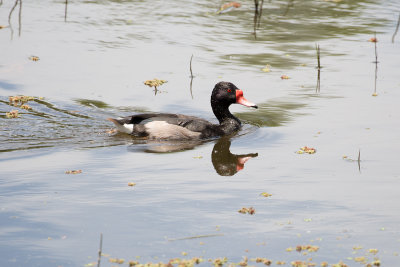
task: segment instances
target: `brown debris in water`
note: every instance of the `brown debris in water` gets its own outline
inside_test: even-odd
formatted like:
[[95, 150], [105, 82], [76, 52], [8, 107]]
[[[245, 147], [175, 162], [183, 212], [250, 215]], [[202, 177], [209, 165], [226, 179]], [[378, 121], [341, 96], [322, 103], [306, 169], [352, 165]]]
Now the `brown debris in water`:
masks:
[[64, 173], [66, 174], [78, 174], [82, 173], [82, 170], [69, 170]]
[[24, 104], [23, 106], [22, 104], [20, 108], [27, 110], [33, 110], [31, 109], [33, 108], [28, 105]]
[[378, 267], [382, 265], [381, 264], [380, 260], [374, 260], [373, 262], [366, 265], [367, 267], [371, 267], [376, 266]]
[[152, 80], [147, 80], [143, 83], [146, 85], [150, 87], [157, 87], [162, 85], [167, 82], [166, 80], [162, 80], [155, 78]]
[[349, 267], [349, 266], [341, 261], [340, 262], [336, 264], [332, 264], [332, 267]]
[[255, 209], [253, 207], [249, 207], [249, 208], [244, 207], [239, 210], [238, 211], [239, 213], [246, 214], [246, 213], [251, 215], [255, 214]]
[[248, 258], [245, 256], [242, 261], [238, 263], [238, 265], [244, 267], [248, 266]]
[[296, 246], [296, 251], [300, 252], [302, 251], [315, 252], [319, 250], [319, 247], [318, 246], [308, 245], [300, 245]]
[[264, 72], [268, 72], [267, 73], [271, 71], [271, 65], [267, 64], [264, 68], [260, 69]]
[[262, 263], [267, 266], [270, 266], [272, 263], [272, 261], [266, 258], [258, 257], [254, 260], [256, 263]]
[[[32, 110], [32, 107], [26, 104], [29, 101], [31, 101], [35, 99], [34, 97], [30, 96], [18, 95], [20, 96], [9, 96], [9, 105], [11, 106], [18, 107], [22, 109], [28, 110]], [[16, 118], [20, 117], [18, 111], [19, 110], [13, 110], [11, 111], [6, 113], [6, 117], [9, 118]]]
[[263, 192], [259, 195], [263, 195], [262, 196], [267, 198], [273, 195], [266, 192]]
[[228, 260], [225, 256], [224, 258], [220, 259], [222, 258], [216, 258], [218, 259], [211, 260], [214, 266], [215, 267], [220, 267], [224, 265]]
[[372, 37], [367, 41], [377, 43], [378, 41], [379, 40], [375, 37]]
[[368, 252], [375, 255], [376, 254], [377, 254], [379, 250], [377, 249], [369, 249]]
[[109, 258], [109, 262], [113, 263], [122, 264], [126, 261], [123, 259], [113, 258]]
[[20, 116], [18, 110], [11, 110], [10, 112], [6, 112], [6, 117], [9, 118], [19, 118]]
[[302, 261], [292, 261], [291, 264], [293, 267], [306, 267], [317, 266], [315, 265], [317, 264], [308, 262]]
[[314, 148], [309, 147], [305, 146], [303, 147], [302, 147], [295, 153], [300, 154], [305, 154], [303, 153], [310, 154], [314, 154], [316, 153], [316, 149]]
[[30, 56], [29, 59], [33, 61], [39, 61], [40, 60], [39, 57], [35, 56]]
[[30, 96], [18, 95], [20, 96], [10, 96], [9, 99], [9, 104], [12, 105], [16, 106], [25, 104], [26, 102], [31, 101], [35, 99], [34, 97]]

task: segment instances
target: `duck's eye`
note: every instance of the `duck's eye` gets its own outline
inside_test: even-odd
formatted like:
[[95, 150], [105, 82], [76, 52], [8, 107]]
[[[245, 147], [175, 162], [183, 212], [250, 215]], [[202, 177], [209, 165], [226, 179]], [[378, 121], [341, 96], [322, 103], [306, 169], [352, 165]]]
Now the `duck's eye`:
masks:
[[231, 89], [227, 89], [227, 92], [230, 93], [233, 91]]

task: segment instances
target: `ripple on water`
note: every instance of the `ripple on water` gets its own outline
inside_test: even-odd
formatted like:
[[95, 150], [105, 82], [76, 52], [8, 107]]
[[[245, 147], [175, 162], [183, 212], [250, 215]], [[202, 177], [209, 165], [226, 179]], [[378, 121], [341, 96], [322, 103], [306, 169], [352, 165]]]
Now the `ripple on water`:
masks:
[[[115, 133], [111, 124], [105, 119], [109, 117], [118, 117], [122, 112], [131, 114], [139, 112], [144, 112], [147, 110], [143, 108], [125, 107], [115, 108], [101, 101], [84, 99], [79, 99], [75, 100], [75, 104], [55, 103], [42, 99], [36, 98], [28, 103], [32, 109], [28, 111], [13, 106], [6, 100], [0, 100], [0, 110], [5, 113], [11, 109], [19, 109], [20, 118], [8, 119], [4, 115], [0, 115], [0, 127], [3, 129], [0, 138], [1, 145], [0, 152], [7, 152], [19, 150], [28, 150], [42, 148], [90, 148], [130, 144], [129, 151], [136, 151], [156, 153], [174, 152], [192, 149], [198, 146], [215, 140], [215, 139], [196, 141], [175, 142], [167, 141], [149, 141], [141, 139], [135, 139], [125, 134]], [[253, 133], [260, 127], [249, 118], [248, 123], [244, 123], [242, 130], [235, 134], [232, 138], [236, 138]]]
[[32, 101], [27, 102], [32, 109], [28, 111], [17, 107], [11, 106], [7, 100], [0, 100], [0, 108], [2, 112], [7, 112], [12, 109], [19, 109], [20, 118], [8, 119], [3, 115], [1, 115], [0, 124], [2, 131], [0, 138], [1, 145], [0, 152], [6, 152], [20, 150], [25, 150], [54, 147], [62, 148], [69, 147], [88, 148], [102, 146], [111, 146], [123, 143], [126, 138], [114, 138], [110, 139], [108, 131], [111, 127], [105, 119], [107, 118], [107, 112], [104, 108], [100, 108], [94, 104], [89, 106], [68, 104], [53, 103], [49, 101], [36, 98]]

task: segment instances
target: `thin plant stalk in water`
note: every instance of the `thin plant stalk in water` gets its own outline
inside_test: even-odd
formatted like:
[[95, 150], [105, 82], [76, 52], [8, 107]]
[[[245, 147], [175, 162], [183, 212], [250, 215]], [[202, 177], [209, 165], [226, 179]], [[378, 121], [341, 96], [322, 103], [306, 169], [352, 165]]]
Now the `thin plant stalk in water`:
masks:
[[22, 0], [16, 0], [13, 6], [10, 11], [8, 19], [9, 26], [11, 31], [11, 39], [13, 39], [14, 30], [13, 29], [11, 21], [12, 13], [13, 13], [15, 9], [19, 2], [19, 15], [18, 19], [19, 25], [19, 36], [21, 35], [21, 31], [22, 25], [21, 20], [22, 22]]
[[190, 73], [191, 73], [190, 77], [193, 78], [194, 76], [193, 75], [192, 68], [192, 64], [193, 54], [190, 59], [190, 67], [189, 65], [190, 69]]
[[261, 19], [262, 15], [263, 7], [264, 0], [261, 0], [261, 4], [259, 10], [259, 15], [257, 27], [259, 28], [260, 27]]
[[397, 33], [399, 29], [400, 23], [400, 12], [399, 15], [397, 25], [394, 33], [392, 37], [392, 43], [394, 43], [394, 40]]
[[19, 0], [19, 14], [18, 18], [19, 26], [19, 36], [21, 36], [22, 24], [22, 0]]
[[66, 23], [67, 19], [67, 12], [68, 0], [65, 0], [65, 11], [64, 20]]
[[260, 27], [261, 17], [262, 13], [263, 5], [264, 0], [254, 0], [255, 9], [254, 12], [254, 36], [256, 40], [257, 38], [256, 30]]
[[190, 79], [191, 77], [190, 86], [190, 91], [192, 99], [193, 99], [192, 85], [194, 76], [192, 70], [192, 64], [193, 54], [190, 59], [190, 67], [189, 65], [190, 69]]
[[100, 266], [102, 251], [102, 246], [103, 236], [101, 232], [100, 237], [100, 242], [98, 254], [98, 258], [97, 267], [101, 267]]
[[294, 0], [289, 0], [286, 8], [284, 14], [283, 12], [283, 16], [286, 16], [288, 13], [290, 8], [294, 6]]
[[376, 36], [376, 32], [375, 32], [373, 40], [374, 44], [375, 52], [375, 61], [372, 63], [375, 63], [375, 72], [374, 87], [374, 91], [373, 96], [377, 96], [377, 91], [376, 93], [377, 87], [377, 79], [378, 65], [379, 61], [378, 63], [377, 45], [378, 40], [377, 40]]
[[10, 11], [8, 19], [8, 22], [11, 26], [11, 17], [14, 10], [18, 4], [18, 1], [20, 0], [16, 0], [13, 6]]
[[319, 93], [320, 91], [320, 72], [321, 68], [320, 61], [320, 47], [317, 43], [316, 46], [317, 62], [318, 66], [317, 64], [317, 69], [318, 73], [317, 78], [316, 93]]
[[258, 0], [254, 0], [255, 7], [254, 14], [254, 35], [255, 39], [257, 39], [256, 30], [257, 26], [258, 14]]

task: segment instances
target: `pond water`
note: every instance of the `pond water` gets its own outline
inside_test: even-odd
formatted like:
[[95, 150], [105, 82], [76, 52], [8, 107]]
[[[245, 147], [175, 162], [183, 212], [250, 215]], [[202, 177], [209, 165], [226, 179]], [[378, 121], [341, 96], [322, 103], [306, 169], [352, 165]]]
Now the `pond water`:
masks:
[[[1, 48], [0, 77], [0, 266], [97, 266], [100, 235], [103, 235], [101, 266], [127, 266], [129, 261], [166, 263], [173, 258], [202, 258], [204, 267], [213, 263], [208, 261], [226, 257], [228, 264], [248, 260], [249, 265], [263, 265], [253, 260], [258, 257], [267, 257], [275, 267], [282, 260], [289, 267], [293, 261], [336, 264], [341, 261], [349, 266], [372, 264], [384, 266], [397, 266], [400, 261], [400, 171], [398, 160], [400, 149], [400, 82], [399, 78], [400, 36], [396, 31], [400, 10], [398, 0], [288, 1], [264, 1], [261, 14], [255, 14], [254, 1], [243, 1], [241, 7], [216, 14], [223, 1], [100, 0], [69, 1], [65, 18], [65, 0], [20, 1], [8, 19], [15, 1], [4, 0], [0, 6], [0, 35]], [[258, 111], [233, 105], [230, 110], [243, 121], [243, 129], [234, 136], [198, 143], [147, 142], [111, 132], [113, 126], [106, 118], [145, 112], [165, 112], [195, 115], [215, 122], [209, 103], [212, 88], [220, 80], [232, 82], [244, 91], [245, 97], [259, 106]], [[142, 82], [154, 78], [168, 80], [156, 93]], [[27, 103], [32, 109], [22, 109], [20, 103], [10, 103], [9, 96], [33, 96]], [[318, 246], [317, 252], [296, 252], [296, 246]], [[316, 154], [296, 154], [303, 145], [315, 148]], [[318, 78], [316, 44], [320, 47], [321, 70]], [[10, 110], [19, 110], [20, 118], [6, 118]], [[256, 209], [253, 215], [237, 212], [243, 207]], [[126, 260], [123, 264], [109, 262], [116, 258]], [[188, 66], [192, 55], [193, 80]], [[77, 174], [65, 174], [71, 170], [82, 170]], [[375, 43], [379, 63], [375, 64]], [[377, 42], [368, 42], [376, 34]]]

